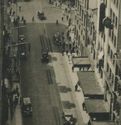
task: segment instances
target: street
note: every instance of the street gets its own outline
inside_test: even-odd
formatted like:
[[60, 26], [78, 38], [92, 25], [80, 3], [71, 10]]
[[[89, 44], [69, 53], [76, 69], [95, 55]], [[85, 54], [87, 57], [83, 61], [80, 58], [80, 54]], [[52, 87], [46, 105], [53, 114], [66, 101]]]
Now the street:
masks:
[[[75, 99], [74, 94], [73, 96], [74, 90], [74, 86], [71, 86], [72, 82], [69, 77], [71, 77], [68, 72], [68, 65], [67, 67], [68, 62], [65, 61], [65, 57], [63, 56], [62, 55], [62, 49], [56, 45], [54, 39], [53, 41], [53, 37], [57, 32], [61, 34], [65, 32], [67, 29], [67, 21], [62, 21], [63, 9], [56, 8], [51, 5], [49, 5], [47, 0], [32, 0], [34, 1], [26, 2], [19, 2], [17, 6], [21, 6], [21, 11], [17, 11], [19, 16], [25, 18], [27, 23], [26, 23], [25, 27], [20, 28], [18, 33], [25, 36], [25, 42], [30, 44], [30, 45], [29, 49], [27, 46], [26, 50], [27, 55], [26, 59], [22, 60], [20, 60], [20, 81], [21, 93], [22, 97], [29, 97], [31, 98], [32, 106], [32, 112], [33, 112], [31, 117], [26, 117], [22, 116], [23, 124], [24, 125], [63, 125], [63, 114], [72, 116], [75, 120], [75, 123], [84, 125], [84, 120], [81, 115], [81, 111], [79, 111], [79, 106]], [[49, 63], [42, 63], [42, 51], [44, 50], [48, 50], [49, 52]], [[37, 13], [39, 11], [43, 11], [45, 14], [46, 18], [47, 19], [42, 21], [38, 19]], [[76, 83], [77, 80], [74, 80], [73, 84], [77, 84]], [[59, 24], [56, 24], [56, 20], [58, 20]]]
[[[42, 64], [41, 61], [41, 51], [40, 34], [42, 34], [44, 30], [44, 28], [43, 24], [28, 24], [26, 28], [27, 33], [27, 42], [30, 42], [31, 44], [31, 50], [30, 54], [27, 58], [27, 60], [21, 63], [21, 82], [22, 94], [25, 98], [27, 96], [31, 97], [32, 101], [33, 112], [33, 116], [29, 118], [24, 118], [23, 122], [24, 122], [25, 125], [36, 125], [43, 124], [57, 125], [58, 120], [59, 121], [62, 110], [59, 101], [60, 103], [60, 98], [58, 92], [56, 83], [51, 84], [48, 80], [47, 71], [49, 70], [53, 71], [53, 67], [46, 64]], [[54, 24], [48, 26], [46, 23], [46, 27], [51, 30], [51, 26], [52, 28]], [[55, 117], [56, 113], [58, 116]], [[49, 29], [47, 32], [49, 33]], [[55, 74], [50, 74], [53, 75]], [[33, 34], [34, 32], [34, 36]]]
[[[54, 79], [53, 83], [48, 83], [50, 82], [48, 79], [48, 73], [46, 72], [50, 71], [51, 72], [51, 76], [50, 77], [53, 77], [54, 75], [54, 71], [52, 66], [46, 64], [42, 64], [41, 61], [41, 50], [42, 46], [41, 43], [40, 36], [47, 37], [51, 40], [52, 50], [53, 51], [58, 51], [57, 46], [56, 48], [53, 44], [52, 37], [57, 31], [64, 31], [65, 27], [64, 25], [56, 26], [56, 24], [52, 23], [44, 23], [46, 24], [40, 23], [28, 23], [26, 27], [25, 28], [25, 36], [27, 41], [25, 42], [30, 42], [31, 46], [30, 54], [28, 55], [27, 60], [26, 60], [23, 62], [21, 62], [21, 83], [22, 95], [23, 97], [27, 97], [27, 96], [31, 98], [32, 102], [33, 113], [32, 117], [23, 117], [23, 124], [26, 125], [58, 125], [62, 124], [62, 121], [61, 116], [63, 111], [61, 106], [59, 94], [57, 87], [56, 81]], [[50, 62], [52, 63], [53, 61], [52, 57]], [[48, 44], [48, 48], [50, 48], [49, 46]], [[46, 31], [46, 35], [45, 33]]]
[[0, 96], [1, 100], [0, 115], [2, 119], [1, 121], [2, 125], [115, 125], [119, 125], [121, 121], [121, 113], [120, 109], [121, 105], [121, 75], [120, 77], [121, 71], [120, 61], [121, 55], [119, 50], [121, 50], [120, 41], [120, 10], [121, 4], [119, 0], [113, 1], [83, 0], [6, 0], [1, 0], [0, 8], [1, 16], [0, 20], [1, 24], [0, 28], [1, 36], [0, 34], [1, 48], [1, 73], [0, 77], [1, 83], [1, 94]]

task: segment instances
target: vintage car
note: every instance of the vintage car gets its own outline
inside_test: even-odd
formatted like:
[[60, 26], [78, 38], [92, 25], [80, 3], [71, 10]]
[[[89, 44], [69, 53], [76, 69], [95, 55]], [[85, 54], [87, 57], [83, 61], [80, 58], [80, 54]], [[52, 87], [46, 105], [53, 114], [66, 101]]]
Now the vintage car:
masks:
[[42, 63], [46, 62], [47, 64], [49, 61], [49, 57], [48, 50], [42, 50], [41, 61]]
[[23, 101], [21, 103], [22, 115], [25, 116], [32, 116], [32, 108], [31, 101], [30, 97], [23, 97], [21, 101]]
[[43, 11], [39, 12], [41, 11], [38, 11], [37, 15], [40, 20], [46, 20], [46, 18]]
[[22, 42], [25, 40], [25, 36], [23, 35], [19, 35], [19, 41]]

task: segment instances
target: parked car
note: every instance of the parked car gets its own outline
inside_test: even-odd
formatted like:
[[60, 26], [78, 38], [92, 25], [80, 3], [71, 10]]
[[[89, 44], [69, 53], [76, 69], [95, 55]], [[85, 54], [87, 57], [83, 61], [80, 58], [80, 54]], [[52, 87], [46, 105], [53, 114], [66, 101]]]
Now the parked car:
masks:
[[44, 62], [48, 63], [49, 61], [49, 57], [48, 50], [42, 50], [41, 61]]
[[22, 42], [25, 40], [25, 36], [23, 35], [19, 35], [19, 41]]
[[23, 98], [22, 99], [21, 105], [22, 111], [23, 116], [32, 116], [32, 106], [30, 97], [25, 97]]
[[44, 12], [42, 12], [38, 11], [37, 15], [40, 20], [46, 20], [46, 18], [44, 14]]
[[21, 60], [26, 59], [27, 55], [27, 51], [26, 44], [21, 44], [19, 47], [20, 60], [21, 59], [23, 59]]

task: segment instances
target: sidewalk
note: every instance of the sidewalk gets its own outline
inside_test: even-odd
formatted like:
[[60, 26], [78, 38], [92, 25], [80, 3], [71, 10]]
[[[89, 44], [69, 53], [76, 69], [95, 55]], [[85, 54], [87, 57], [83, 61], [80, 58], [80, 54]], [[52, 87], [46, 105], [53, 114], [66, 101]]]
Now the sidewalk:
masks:
[[[15, 107], [14, 113], [11, 123], [11, 125], [22, 125], [22, 116], [21, 112], [20, 99], [21, 95], [20, 84], [16, 82], [14, 82], [13, 85], [12, 91], [13, 90], [17, 89], [15, 88], [18, 87], [18, 91], [19, 95], [18, 99], [18, 103]], [[13, 95], [13, 101], [15, 98], [16, 94]]]
[[[77, 104], [77, 106], [82, 116], [83, 120], [85, 124], [88, 123], [89, 119], [89, 115], [84, 111], [82, 105], [84, 101], [84, 97], [81, 87], [80, 90], [81, 91], [75, 92], [74, 89], [73, 90], [73, 96], [75, 100], [75, 101]], [[77, 72], [72, 72], [72, 62], [69, 63], [68, 58], [69, 57], [65, 56], [65, 61], [68, 68], [68, 70], [67, 68], [69, 75], [70, 73], [71, 78], [70, 76], [71, 79], [69, 80], [71, 81], [70, 84], [71, 88], [73, 88], [75, 87], [75, 82], [76, 84], [79, 80], [78, 77]]]
[[72, 64], [69, 63], [68, 58], [65, 54], [65, 56], [63, 56], [59, 53], [55, 53], [51, 55], [57, 58], [57, 61], [55, 62], [53, 62], [53, 66], [55, 71], [57, 84], [58, 84], [58, 87], [60, 91], [61, 104], [63, 108], [63, 112], [64, 112], [66, 116], [66, 114], [70, 115], [70, 114], [77, 119], [77, 124], [75, 125], [84, 125], [88, 123], [89, 119], [89, 117], [87, 113], [83, 110], [82, 103], [84, 102], [84, 98], [81, 88], [79, 88], [79, 91], [75, 92], [75, 86], [78, 80], [78, 77], [76, 72], [73, 72], [71, 71], [72, 67], [71, 69]]

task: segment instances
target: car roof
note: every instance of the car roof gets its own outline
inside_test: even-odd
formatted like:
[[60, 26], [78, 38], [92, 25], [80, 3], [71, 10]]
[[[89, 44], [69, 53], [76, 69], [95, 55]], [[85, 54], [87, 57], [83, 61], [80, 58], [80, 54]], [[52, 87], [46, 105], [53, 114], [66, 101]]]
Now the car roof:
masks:
[[23, 99], [23, 103], [26, 104], [31, 104], [31, 101], [29, 97], [24, 97]]

